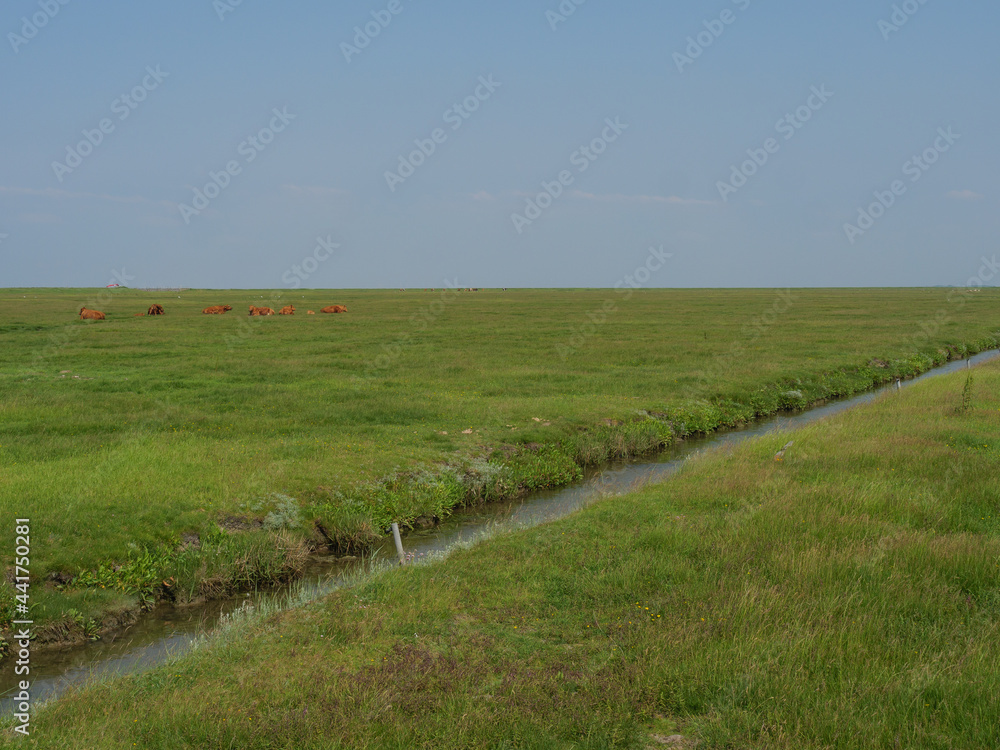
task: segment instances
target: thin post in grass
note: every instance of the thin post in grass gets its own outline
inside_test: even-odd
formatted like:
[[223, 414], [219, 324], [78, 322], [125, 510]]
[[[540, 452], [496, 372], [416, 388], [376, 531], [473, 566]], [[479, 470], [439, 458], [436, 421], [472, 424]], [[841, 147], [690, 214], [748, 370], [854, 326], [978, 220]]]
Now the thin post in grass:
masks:
[[399, 563], [401, 566], [405, 564], [405, 555], [402, 544], [398, 524], [394, 522], [391, 525], [393, 535], [396, 549], [398, 555]]

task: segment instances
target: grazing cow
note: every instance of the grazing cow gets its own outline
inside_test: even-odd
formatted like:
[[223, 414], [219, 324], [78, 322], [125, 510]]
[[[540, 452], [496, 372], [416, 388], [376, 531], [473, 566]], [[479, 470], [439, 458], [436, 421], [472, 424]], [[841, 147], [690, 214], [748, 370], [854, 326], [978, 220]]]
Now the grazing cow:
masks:
[[313, 312], [315, 311], [309, 310], [307, 311], [307, 315], [314, 315], [317, 313]]
[[262, 307], [250, 306], [249, 311], [249, 316], [270, 316], [275, 314], [274, 310], [268, 307]]
[[343, 313], [347, 312], [347, 307], [340, 305], [332, 305], [321, 309], [321, 313]]
[[85, 307], [82, 307], [80, 313], [80, 318], [84, 320], [105, 320], [105, 313], [94, 310], [90, 310]]
[[164, 308], [158, 304], [154, 304], [147, 310], [147, 315], [152, 316], [164, 315]]
[[224, 305], [222, 306], [212, 306], [204, 309], [202, 314], [216, 314], [220, 315], [232, 310], [232, 307], [229, 305]]
[[294, 315], [295, 311], [294, 306], [289, 305], [282, 308], [277, 314], [284, 315]]

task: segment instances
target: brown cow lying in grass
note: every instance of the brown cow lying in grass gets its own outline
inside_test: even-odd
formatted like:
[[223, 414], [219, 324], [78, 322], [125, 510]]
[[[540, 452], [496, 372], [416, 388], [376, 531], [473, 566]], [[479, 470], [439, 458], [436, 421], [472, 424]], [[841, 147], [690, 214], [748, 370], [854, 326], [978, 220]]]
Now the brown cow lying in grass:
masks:
[[274, 310], [268, 307], [257, 307], [251, 305], [249, 308], [249, 316], [269, 316], [275, 314]]
[[309, 310], [307, 311], [307, 315], [314, 315], [317, 313], [313, 312], [315, 311]]
[[282, 308], [277, 314], [284, 315], [294, 315], [295, 311], [295, 307], [290, 305]]
[[332, 305], [321, 309], [321, 313], [343, 313], [347, 312], [347, 307], [340, 305]]
[[82, 307], [79, 315], [82, 320], [105, 320], [105, 314], [102, 312], [87, 309], [86, 307]]
[[230, 305], [223, 305], [221, 306], [212, 306], [204, 309], [202, 314], [223, 314], [233, 309]]
[[151, 316], [164, 315], [164, 308], [158, 304], [154, 304], [147, 310], [147, 315]]

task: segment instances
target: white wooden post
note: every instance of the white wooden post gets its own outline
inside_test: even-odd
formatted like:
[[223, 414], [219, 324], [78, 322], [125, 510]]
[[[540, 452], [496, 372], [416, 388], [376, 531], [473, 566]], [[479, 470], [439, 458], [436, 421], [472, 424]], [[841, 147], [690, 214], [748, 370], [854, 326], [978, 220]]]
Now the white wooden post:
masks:
[[391, 527], [398, 556], [400, 566], [405, 565], [405, 556], [401, 540], [398, 524], [394, 522], [392, 522]]

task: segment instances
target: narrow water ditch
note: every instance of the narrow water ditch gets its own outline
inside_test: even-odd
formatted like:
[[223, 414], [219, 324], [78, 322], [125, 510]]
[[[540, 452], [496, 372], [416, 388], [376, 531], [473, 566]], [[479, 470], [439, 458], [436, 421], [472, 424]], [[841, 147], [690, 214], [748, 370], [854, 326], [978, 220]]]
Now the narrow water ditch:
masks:
[[[797, 428], [872, 400], [898, 387], [894, 384], [848, 398], [832, 401], [798, 412], [781, 413], [742, 427], [682, 441], [656, 456], [630, 463], [612, 464], [587, 470], [582, 481], [560, 489], [534, 493], [517, 501], [496, 503], [455, 513], [436, 528], [411, 532], [403, 540], [407, 554], [417, 559], [475, 538], [487, 529], [534, 525], [566, 515], [607, 494], [627, 491], [639, 481], [660, 480], [675, 472], [689, 456], [700, 451], [745, 440], [774, 431]], [[302, 578], [291, 586], [275, 587], [266, 591], [181, 609], [166, 605], [151, 610], [125, 631], [85, 645], [31, 653], [31, 695], [35, 703], [54, 698], [71, 686], [102, 674], [125, 674], [148, 669], [187, 649], [199, 636], [212, 630], [223, 616], [247, 604], [288, 597], [290, 591], [305, 588], [319, 594], [333, 589], [366, 562], [362, 560], [345, 560], [314, 555]], [[12, 713], [18, 678], [14, 673], [14, 659], [8, 659], [0, 669], [0, 714]], [[990, 350], [964, 360], [955, 360], [900, 384], [904, 387], [925, 378], [947, 374], [1000, 356], [1000, 350]], [[373, 551], [373, 560], [392, 560], [396, 555], [391, 536]]]

